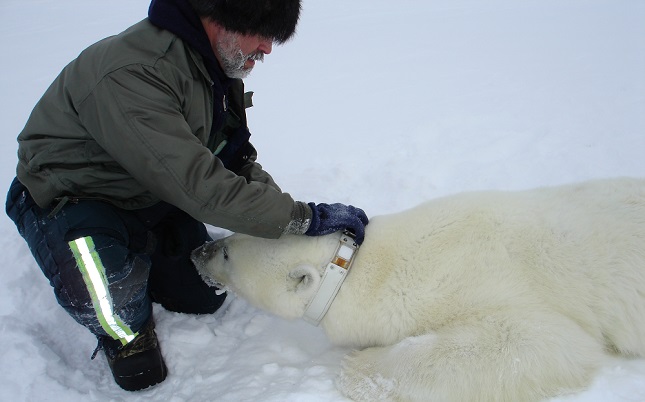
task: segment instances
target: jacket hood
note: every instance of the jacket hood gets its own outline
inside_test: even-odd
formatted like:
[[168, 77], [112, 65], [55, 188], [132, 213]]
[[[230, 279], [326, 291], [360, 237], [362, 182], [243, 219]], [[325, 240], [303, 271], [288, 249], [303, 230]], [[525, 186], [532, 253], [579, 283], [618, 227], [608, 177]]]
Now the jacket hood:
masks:
[[148, 13], [148, 18], [152, 24], [169, 31], [175, 34], [200, 54], [213, 81], [218, 81], [223, 84], [228, 82], [229, 78], [225, 76], [213, 51], [209, 40], [203, 27], [199, 17], [187, 0], [152, 0]]

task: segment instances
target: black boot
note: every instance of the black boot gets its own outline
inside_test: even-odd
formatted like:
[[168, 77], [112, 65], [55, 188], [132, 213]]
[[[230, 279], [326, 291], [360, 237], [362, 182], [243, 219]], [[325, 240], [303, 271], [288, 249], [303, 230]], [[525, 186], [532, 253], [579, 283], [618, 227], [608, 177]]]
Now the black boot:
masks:
[[121, 345], [120, 341], [109, 338], [103, 338], [103, 345], [108, 362], [116, 383], [125, 390], [130, 391], [140, 390], [162, 382], [166, 378], [167, 369], [161, 353], [158, 340], [154, 330], [154, 323], [151, 318], [146, 325], [139, 330], [139, 334], [132, 341], [125, 345]]

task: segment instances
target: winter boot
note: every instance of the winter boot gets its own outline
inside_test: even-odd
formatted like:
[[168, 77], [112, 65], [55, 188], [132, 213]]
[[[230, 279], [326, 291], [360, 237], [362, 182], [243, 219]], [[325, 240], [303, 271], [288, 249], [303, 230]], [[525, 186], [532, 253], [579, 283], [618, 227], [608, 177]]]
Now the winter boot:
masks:
[[167, 376], [167, 368], [160, 350], [159, 343], [154, 330], [154, 323], [151, 318], [141, 329], [136, 337], [129, 343], [123, 346], [119, 341], [108, 338], [103, 338], [103, 345], [109, 366], [116, 382], [123, 389], [129, 391], [137, 391], [162, 382]]

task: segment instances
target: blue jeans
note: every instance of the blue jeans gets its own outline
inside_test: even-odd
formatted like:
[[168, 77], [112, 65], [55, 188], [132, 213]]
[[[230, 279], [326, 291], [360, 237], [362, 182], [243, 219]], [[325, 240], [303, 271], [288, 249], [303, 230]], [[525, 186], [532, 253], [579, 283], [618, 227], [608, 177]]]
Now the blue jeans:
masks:
[[38, 265], [49, 280], [59, 304], [78, 322], [98, 337], [109, 336], [126, 344], [151, 317], [153, 300], [171, 311], [200, 314], [215, 312], [224, 301], [226, 295], [217, 295], [214, 289], [204, 283], [190, 260], [190, 251], [211, 239], [204, 225], [177, 208], [162, 202], [148, 208], [137, 210], [124, 210], [104, 201], [86, 200], [65, 203], [57, 212], [53, 207], [44, 209], [35, 204], [28, 190], [15, 178], [7, 196], [6, 211], [27, 243]]

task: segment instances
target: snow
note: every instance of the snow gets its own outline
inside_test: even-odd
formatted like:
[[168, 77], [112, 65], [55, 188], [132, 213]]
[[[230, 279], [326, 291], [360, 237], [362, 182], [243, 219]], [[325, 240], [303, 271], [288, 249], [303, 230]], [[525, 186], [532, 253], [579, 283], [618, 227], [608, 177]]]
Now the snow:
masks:
[[[255, 91], [254, 108], [249, 111], [250, 124], [263, 166], [271, 172], [283, 189], [302, 201], [350, 203], [363, 208], [370, 216], [403, 210], [427, 199], [461, 191], [481, 189], [521, 189], [604, 177], [645, 175], [645, 2], [636, 0], [404, 0], [303, 0], [304, 10], [296, 39], [274, 50], [246, 81], [247, 89]], [[330, 345], [321, 329], [300, 321], [288, 322], [254, 309], [241, 299], [231, 299], [226, 308], [211, 316], [173, 314], [155, 305], [157, 330], [170, 373], [164, 384], [132, 394], [115, 386], [103, 356], [89, 360], [96, 341], [58, 306], [50, 287], [8, 217], [0, 218], [2, 279], [0, 283], [0, 401], [277, 401], [345, 401], [333, 385], [343, 356], [350, 351]], [[0, 78], [2, 135], [0, 181], [6, 189], [14, 174], [18, 134], [37, 100], [62, 67], [88, 45], [105, 36], [117, 33], [145, 16], [149, 0], [1, 0], [0, 5], [0, 46], [3, 50]], [[552, 401], [645, 401], [645, 359], [621, 358], [601, 370], [588, 390]]]

